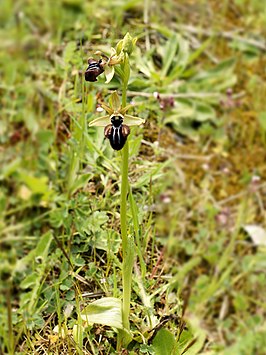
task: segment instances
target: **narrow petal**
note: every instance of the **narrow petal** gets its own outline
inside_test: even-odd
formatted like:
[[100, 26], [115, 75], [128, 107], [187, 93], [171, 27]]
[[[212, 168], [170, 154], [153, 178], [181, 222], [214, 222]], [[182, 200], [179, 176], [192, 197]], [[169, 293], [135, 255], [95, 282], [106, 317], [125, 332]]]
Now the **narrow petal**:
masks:
[[145, 121], [145, 120], [141, 118], [135, 116], [127, 115], [128, 114], [124, 115], [125, 119], [124, 120], [124, 124], [125, 124], [129, 126], [140, 125], [146, 122]]
[[122, 108], [118, 111], [123, 115], [131, 108], [134, 106], [131, 104], [129, 104], [123, 108]]
[[101, 103], [101, 107], [110, 115], [113, 114], [114, 110], [108, 106], [104, 103]]
[[106, 115], [95, 119], [89, 123], [90, 128], [92, 126], [104, 127], [108, 125], [109, 123], [110, 125], [110, 116], [108, 115]]

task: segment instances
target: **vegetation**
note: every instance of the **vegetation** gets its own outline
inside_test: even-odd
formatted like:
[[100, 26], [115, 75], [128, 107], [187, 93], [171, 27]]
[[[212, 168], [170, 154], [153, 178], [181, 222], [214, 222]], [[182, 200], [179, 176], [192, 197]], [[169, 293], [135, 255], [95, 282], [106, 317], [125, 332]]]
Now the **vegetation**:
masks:
[[[266, 137], [266, 45], [265, 41], [266, 9], [262, 0], [213, 1], [92, 0], [61, 0], [55, 1], [5, 0], [0, 3], [0, 109], [0, 353], [7, 354], [214, 354], [266, 354], [266, 261]], [[132, 128], [122, 151], [113, 150], [104, 135], [104, 129], [91, 126], [102, 115], [115, 90], [123, 108], [129, 104], [133, 106], [127, 114], [146, 120], [144, 124]], [[138, 40], [130, 57], [130, 73], [128, 84], [125, 78], [125, 61], [116, 65], [114, 76], [111, 69], [98, 77], [96, 82], [86, 82], [84, 76], [89, 56], [99, 60], [101, 53], [108, 57], [114, 54], [111, 49], [128, 33]], [[129, 325], [121, 312], [120, 301], [128, 300], [131, 292]], [[134, 256], [131, 289], [126, 275], [130, 274], [130, 260]], [[129, 160], [128, 189], [125, 183], [127, 152]], [[129, 338], [123, 341], [123, 333], [129, 328]]]

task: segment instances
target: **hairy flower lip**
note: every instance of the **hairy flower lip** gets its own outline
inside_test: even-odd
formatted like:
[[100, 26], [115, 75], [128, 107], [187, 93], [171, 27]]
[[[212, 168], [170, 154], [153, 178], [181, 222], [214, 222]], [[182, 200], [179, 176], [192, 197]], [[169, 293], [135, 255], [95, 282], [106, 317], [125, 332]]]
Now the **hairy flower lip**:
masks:
[[85, 72], [85, 80], [90, 82], [94, 82], [97, 81], [97, 77], [104, 72], [104, 64], [102, 60], [101, 59], [98, 61], [92, 58], [89, 58], [88, 61], [89, 66], [88, 67]]

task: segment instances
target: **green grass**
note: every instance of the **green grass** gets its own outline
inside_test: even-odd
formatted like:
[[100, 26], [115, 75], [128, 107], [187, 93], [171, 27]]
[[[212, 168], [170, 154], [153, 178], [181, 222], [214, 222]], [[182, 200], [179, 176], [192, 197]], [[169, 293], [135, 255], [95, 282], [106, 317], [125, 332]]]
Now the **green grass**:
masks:
[[[265, 118], [266, 72], [265, 39], [266, 11], [261, 1], [114, 1], [48, 1], [4, 0], [0, 6], [0, 251], [0, 354], [116, 354], [116, 329], [100, 324], [88, 324], [82, 320], [82, 312], [92, 301], [105, 297], [122, 297], [122, 265], [120, 227], [121, 154], [112, 150], [101, 129], [88, 126], [89, 122], [101, 115], [96, 109], [101, 102], [108, 102], [110, 91], [122, 88], [117, 75], [108, 85], [101, 76], [96, 83], [85, 83], [83, 75], [88, 58], [97, 50], [108, 52], [128, 31], [139, 39], [132, 57], [128, 97], [136, 105], [132, 113], [147, 120], [144, 126], [132, 128], [129, 137], [129, 178], [130, 190], [127, 207], [128, 233], [135, 241], [135, 258], [132, 280], [130, 323], [133, 340], [128, 349], [130, 354], [266, 354], [265, 203], [266, 175]], [[261, 227], [262, 241], [255, 241], [259, 231], [251, 233], [248, 224]]]

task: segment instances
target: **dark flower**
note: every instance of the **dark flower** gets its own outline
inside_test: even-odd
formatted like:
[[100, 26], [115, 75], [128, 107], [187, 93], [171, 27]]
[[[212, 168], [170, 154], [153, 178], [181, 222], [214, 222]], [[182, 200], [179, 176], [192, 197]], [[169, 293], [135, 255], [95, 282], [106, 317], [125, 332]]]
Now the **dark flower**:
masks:
[[93, 82], [97, 81], [97, 76], [98, 76], [104, 72], [103, 63], [101, 58], [99, 61], [98, 61], [92, 58], [89, 58], [88, 61], [89, 66], [88, 67], [85, 72], [85, 80], [88, 81]]
[[124, 118], [125, 117], [121, 114], [114, 114], [110, 116], [110, 118], [111, 124], [107, 125], [104, 130], [104, 133], [105, 137], [109, 139], [111, 146], [114, 150], [121, 150], [124, 146], [126, 142], [127, 138], [130, 133], [130, 129], [129, 126], [123, 124]]

